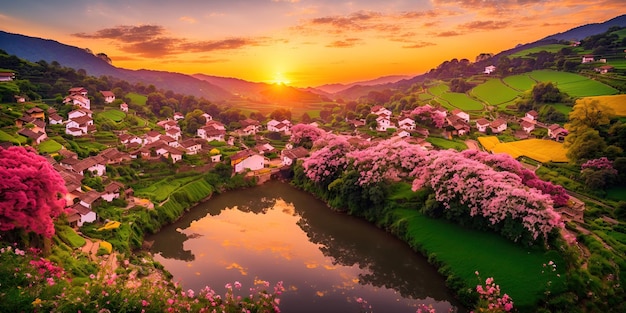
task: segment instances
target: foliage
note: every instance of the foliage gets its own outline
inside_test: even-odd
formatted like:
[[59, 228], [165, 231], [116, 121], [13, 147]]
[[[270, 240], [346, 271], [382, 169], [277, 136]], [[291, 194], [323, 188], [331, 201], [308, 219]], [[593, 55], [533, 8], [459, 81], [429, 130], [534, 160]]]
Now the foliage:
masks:
[[445, 115], [438, 113], [435, 108], [427, 104], [427, 105], [417, 107], [408, 114], [413, 117], [416, 122], [422, 124], [438, 128], [443, 128], [446, 122]]
[[16, 147], [10, 147], [6, 149], [0, 148], [0, 195], [0, 231], [6, 231], [18, 228], [48, 237], [54, 234], [53, 218], [59, 216], [65, 206], [64, 196], [66, 192], [64, 180], [60, 175], [47, 161], [30, 148]]

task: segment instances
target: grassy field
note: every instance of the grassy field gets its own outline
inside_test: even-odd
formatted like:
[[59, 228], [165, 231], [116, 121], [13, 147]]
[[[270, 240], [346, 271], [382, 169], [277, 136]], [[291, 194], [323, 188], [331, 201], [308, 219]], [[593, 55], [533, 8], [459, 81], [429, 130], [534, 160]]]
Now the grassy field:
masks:
[[26, 138], [22, 136], [19, 136], [15, 137], [1, 130], [0, 131], [0, 142], [4, 141], [11, 142], [18, 144], [21, 144], [26, 143]]
[[[610, 107], [614, 110], [616, 115], [621, 116], [626, 116], [626, 94], [619, 94], [621, 95], [600, 96], [583, 98], [586, 99], [593, 100], [597, 100], [601, 103]], [[582, 100], [584, 99], [579, 99]]]
[[511, 101], [522, 93], [511, 88], [504, 84], [501, 80], [497, 79], [488, 80], [488, 81], [473, 88], [470, 92], [471, 95], [493, 106], [497, 106], [497, 105]]
[[149, 198], [156, 202], [161, 202], [167, 199], [171, 194], [182, 186], [199, 178], [196, 176], [190, 176], [176, 179], [165, 179], [155, 182], [151, 184], [147, 187], [135, 190], [135, 194], [140, 196]]
[[521, 75], [516, 75], [510, 76], [503, 78], [504, 83], [508, 85], [514, 89], [516, 89], [520, 91], [530, 90], [537, 82], [529, 76], [525, 74], [519, 74]]
[[[409, 243], [413, 246], [418, 247], [427, 255], [434, 256], [441, 262], [449, 266], [455, 276], [460, 277], [468, 286], [473, 286], [479, 283], [474, 272], [479, 271], [482, 280], [492, 276], [505, 294], [510, 295], [518, 308], [529, 307], [536, 303], [549, 284], [552, 291], [563, 290], [565, 282], [564, 270], [558, 266], [564, 263], [557, 251], [542, 251], [537, 249], [525, 248], [492, 233], [468, 229], [444, 220], [428, 218], [415, 210], [398, 209], [394, 212], [400, 221], [406, 223]], [[557, 264], [556, 272], [545, 271], [543, 265], [551, 261]]]
[[426, 141], [431, 143], [432, 145], [440, 148], [447, 149], [463, 150], [467, 149], [467, 145], [465, 143], [446, 139], [442, 138], [432, 137], [427, 137]]
[[126, 116], [126, 113], [116, 109], [110, 109], [112, 110], [107, 110], [103, 112], [99, 113], [99, 115], [107, 118], [113, 121], [118, 122], [122, 121]]
[[436, 96], [440, 95], [448, 91], [449, 90], [449, 86], [444, 84], [439, 84], [428, 88], [428, 93]]
[[137, 93], [134, 93], [132, 92], [127, 94], [127, 97], [130, 98], [132, 103], [140, 105], [145, 105], [148, 97]]
[[565, 72], [556, 71], [548, 70], [538, 70], [528, 73], [532, 79], [543, 82], [551, 82], [555, 83], [560, 86], [560, 85], [570, 83], [581, 81], [590, 80], [583, 76], [577, 74]]
[[446, 92], [439, 95], [440, 98], [446, 101], [451, 105], [457, 108], [464, 110], [471, 111], [480, 110], [484, 109], [484, 105], [480, 102], [476, 100], [471, 98], [465, 94], [461, 93]]
[[564, 92], [573, 97], [583, 97], [590, 96], [609, 95], [618, 93], [618, 90], [614, 88], [599, 82], [577, 74], [547, 70], [539, 70], [529, 73], [530, 77], [536, 80], [544, 82], [552, 82], [556, 84], [560, 91]]
[[563, 113], [567, 117], [572, 110], [572, 106], [567, 105], [563, 104], [551, 104], [550, 106], [554, 107], [556, 110], [557, 111]]
[[549, 45], [545, 45], [527, 49], [518, 52], [510, 55], [509, 57], [512, 58], [521, 57], [526, 56], [533, 53], [539, 53], [537, 52], [545, 51], [553, 53], [559, 52], [562, 48], [569, 47], [568, 45], [558, 44], [547, 44]]
[[496, 138], [492, 136], [490, 137], [479, 137], [478, 140], [486, 149], [493, 153], [505, 153], [515, 158], [522, 156], [544, 163], [549, 162], [568, 162], [569, 160], [566, 155], [567, 149], [560, 143], [551, 140], [531, 139], [502, 143]]
[[37, 146], [37, 150], [41, 153], [48, 154], [54, 153], [58, 151], [62, 148], [61, 144], [52, 139], [49, 139], [42, 142], [42, 143]]

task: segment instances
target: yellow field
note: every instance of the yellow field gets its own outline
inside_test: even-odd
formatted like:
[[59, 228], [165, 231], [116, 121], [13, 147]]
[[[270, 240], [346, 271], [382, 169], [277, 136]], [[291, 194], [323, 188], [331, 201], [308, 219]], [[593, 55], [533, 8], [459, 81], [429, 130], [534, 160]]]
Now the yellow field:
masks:
[[587, 97], [579, 99], [578, 101], [585, 100], [583, 99], [597, 100], [601, 103], [606, 105], [614, 109], [616, 115], [621, 116], [626, 116], [626, 94], [621, 94], [619, 95], [597, 96], [591, 97]]
[[513, 142], [504, 143], [500, 143], [496, 136], [491, 136], [489, 137], [479, 137], [478, 140], [484, 148], [493, 153], [506, 153], [515, 158], [522, 156], [524, 156], [540, 162], [568, 162], [569, 160], [566, 155], [567, 149], [560, 143], [551, 140], [533, 139], [522, 140]]

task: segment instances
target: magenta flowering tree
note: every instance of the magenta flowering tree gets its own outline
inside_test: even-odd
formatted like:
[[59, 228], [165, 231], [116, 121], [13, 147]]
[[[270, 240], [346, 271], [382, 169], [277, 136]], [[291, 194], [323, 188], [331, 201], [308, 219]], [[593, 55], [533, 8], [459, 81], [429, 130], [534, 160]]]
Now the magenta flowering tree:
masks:
[[296, 145], [307, 146], [305, 145], [309, 144], [309, 149], [311, 144], [320, 138], [326, 135], [325, 131], [315, 126], [307, 124], [295, 124], [291, 129], [291, 136], [290, 141]]
[[586, 162], [581, 165], [581, 177], [585, 183], [586, 186], [592, 189], [602, 189], [616, 179], [618, 175], [618, 171], [613, 167], [613, 162], [605, 157], [600, 157], [602, 158], [593, 159]]
[[7, 231], [18, 228], [24, 229], [49, 238], [54, 234], [53, 219], [61, 214], [65, 205], [64, 195], [66, 190], [64, 181], [60, 175], [47, 161], [44, 157], [38, 155], [32, 148], [16, 147], [11, 147], [7, 149], [0, 148], [0, 231]]
[[[306, 176], [311, 180], [318, 183], [324, 181], [329, 182], [337, 178], [346, 167], [347, 165], [347, 160], [345, 156], [351, 149], [350, 145], [344, 137], [332, 135], [329, 135], [318, 139], [314, 144], [316, 146], [323, 145], [323, 147], [311, 153], [311, 154], [303, 163]], [[323, 139], [324, 143], [320, 143], [321, 139]]]
[[409, 113], [413, 116], [416, 121], [424, 123], [432, 123], [433, 127], [442, 128], [446, 125], [446, 119], [445, 115], [436, 112], [435, 108], [427, 104], [427, 105], [417, 107]]

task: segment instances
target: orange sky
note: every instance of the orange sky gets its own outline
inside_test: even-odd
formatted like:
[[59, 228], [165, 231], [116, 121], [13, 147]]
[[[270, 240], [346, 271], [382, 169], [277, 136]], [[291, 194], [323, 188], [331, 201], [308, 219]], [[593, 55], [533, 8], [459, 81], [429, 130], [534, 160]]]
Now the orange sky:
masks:
[[472, 61], [479, 54], [485, 52], [494, 53], [584, 24], [602, 22], [626, 12], [626, 1], [620, 0], [409, 0], [369, 1], [305, 0], [217, 0], [213, 1], [187, 0], [82, 1], [78, 0], [47, 1], [33, 0], [1, 1], [0, 18], [0, 29], [9, 32], [56, 40], [63, 43], [107, 54], [115, 66], [132, 69], [140, 68], [241, 78], [249, 81], [283, 82], [302, 87], [338, 82], [351, 82], [389, 75], [413, 75], [420, 74], [451, 58], [466, 58]]

